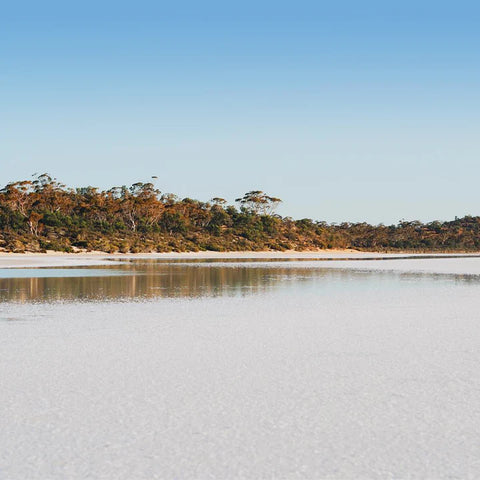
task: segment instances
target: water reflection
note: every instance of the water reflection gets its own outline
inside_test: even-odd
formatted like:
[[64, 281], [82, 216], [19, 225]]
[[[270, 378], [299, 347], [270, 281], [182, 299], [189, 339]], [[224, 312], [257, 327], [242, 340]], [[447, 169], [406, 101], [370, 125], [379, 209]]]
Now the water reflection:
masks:
[[[36, 277], [0, 278], [0, 301], [42, 301], [84, 299], [108, 299], [162, 297], [185, 297], [235, 295], [242, 295], [270, 289], [287, 278], [299, 278], [315, 272], [304, 269], [276, 268], [252, 268], [247, 265], [240, 267], [229, 267], [205, 264], [193, 265], [150, 263], [130, 263], [120, 266], [110, 267], [115, 273], [110, 272], [110, 268], [106, 267], [103, 274], [92, 276], [88, 274], [88, 268], [84, 268], [86, 276], [79, 276], [77, 272], [70, 276], [67, 268], [59, 269], [55, 276], [44, 276], [39, 268], [40, 275]], [[64, 276], [59, 276], [62, 271]]]
[[[0, 302], [10, 301], [14, 302], [139, 299], [162, 297], [243, 296], [284, 288], [286, 293], [296, 289], [311, 289], [326, 294], [333, 289], [344, 288], [346, 282], [350, 282], [349, 288], [377, 288], [380, 280], [384, 289], [389, 284], [394, 288], [409, 287], [408, 279], [414, 279], [416, 283], [423, 280], [431, 282], [432, 278], [443, 281], [471, 281], [478, 282], [478, 278], [469, 276], [422, 275], [386, 272], [366, 272], [351, 270], [306, 267], [300, 262], [294, 263], [276, 262], [214, 262], [167, 262], [144, 260], [140, 261], [130, 261], [100, 268], [96, 267], [44, 269], [29, 269], [27, 273], [12, 272], [17, 278], [0, 278]], [[3, 276], [8, 275], [4, 270]]]

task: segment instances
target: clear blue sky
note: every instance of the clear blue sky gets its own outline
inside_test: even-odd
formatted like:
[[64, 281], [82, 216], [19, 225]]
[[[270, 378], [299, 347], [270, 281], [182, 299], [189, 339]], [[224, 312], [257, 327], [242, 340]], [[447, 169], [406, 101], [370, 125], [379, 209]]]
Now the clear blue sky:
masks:
[[261, 189], [284, 200], [280, 214], [333, 221], [397, 222], [400, 218], [430, 220], [480, 213], [480, 6], [479, 2], [405, 1], [203, 1], [130, 1], [32, 1], [3, 2], [0, 13], [0, 184], [30, 176], [34, 172], [49, 172], [70, 186], [113, 186], [148, 180], [156, 174], [160, 190], [205, 200], [218, 195], [231, 201], [250, 189]]

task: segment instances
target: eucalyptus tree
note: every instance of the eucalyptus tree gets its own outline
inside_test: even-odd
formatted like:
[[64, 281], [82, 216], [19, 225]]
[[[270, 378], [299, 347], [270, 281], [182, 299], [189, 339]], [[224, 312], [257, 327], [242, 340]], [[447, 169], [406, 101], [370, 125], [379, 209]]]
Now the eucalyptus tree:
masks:
[[282, 201], [282, 200], [276, 197], [272, 197], [259, 190], [254, 190], [247, 192], [243, 197], [235, 199], [235, 202], [239, 203], [242, 210], [249, 213], [253, 213], [259, 215], [271, 215]]

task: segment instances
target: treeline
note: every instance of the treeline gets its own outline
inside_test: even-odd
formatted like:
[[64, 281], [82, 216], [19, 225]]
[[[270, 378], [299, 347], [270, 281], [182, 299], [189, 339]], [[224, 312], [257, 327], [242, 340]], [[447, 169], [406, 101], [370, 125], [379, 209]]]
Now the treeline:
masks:
[[116, 187], [103, 191], [90, 187], [70, 189], [47, 174], [41, 174], [33, 179], [9, 183], [0, 190], [0, 251], [17, 252], [39, 252], [49, 250], [69, 252], [82, 250], [126, 253], [212, 250], [218, 251], [266, 250], [353, 249], [375, 251], [414, 251], [418, 252], [441, 251], [480, 251], [480, 217], [466, 217], [447, 222], [438, 221], [427, 223], [402, 221], [395, 225], [370, 225], [366, 223], [348, 223], [334, 224], [308, 219], [297, 220], [277, 215], [275, 211], [281, 200], [259, 191], [251, 191], [236, 200], [237, 206], [229, 205], [224, 199], [216, 197], [205, 203], [189, 198], [180, 199], [172, 194], [163, 194], [151, 183], [136, 183], [129, 187]]

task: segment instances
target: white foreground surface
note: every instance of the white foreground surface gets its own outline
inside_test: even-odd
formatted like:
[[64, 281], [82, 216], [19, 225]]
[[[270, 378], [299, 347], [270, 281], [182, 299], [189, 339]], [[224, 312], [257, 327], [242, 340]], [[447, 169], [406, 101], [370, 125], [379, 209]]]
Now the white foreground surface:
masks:
[[[0, 479], [21, 479], [296, 478], [358, 479], [363, 478], [480, 478], [480, 323], [479, 304], [480, 282], [451, 276], [429, 277], [402, 276], [397, 273], [354, 272], [339, 281], [295, 284], [253, 296], [192, 299], [166, 299], [134, 303], [0, 304]], [[480, 259], [457, 259], [448, 267], [437, 259], [436, 271], [470, 272]], [[327, 266], [340, 269], [334, 261]], [[393, 260], [384, 263], [389, 270]]]

